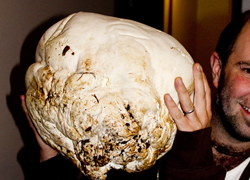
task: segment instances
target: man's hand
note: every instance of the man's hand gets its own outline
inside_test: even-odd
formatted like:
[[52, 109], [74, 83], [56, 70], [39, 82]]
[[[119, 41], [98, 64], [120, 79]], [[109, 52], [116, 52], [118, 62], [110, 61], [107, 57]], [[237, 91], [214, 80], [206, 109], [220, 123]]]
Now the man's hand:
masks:
[[24, 111], [29, 122], [29, 124], [33, 131], [36, 139], [40, 148], [40, 162], [46, 161], [47, 160], [57, 155], [58, 153], [58, 152], [45, 143], [41, 138], [37, 132], [37, 131], [32, 122], [28, 114], [28, 113], [25, 101], [25, 95], [21, 95], [20, 97], [21, 101], [21, 105], [23, 109], [23, 111]]
[[194, 95], [193, 104], [187, 90], [183, 83], [182, 79], [178, 76], [175, 80], [175, 88], [178, 94], [181, 106], [182, 111], [181, 111], [168, 93], [164, 97], [165, 103], [171, 115], [177, 126], [180, 131], [194, 131], [205, 128], [209, 126], [212, 115], [211, 106], [211, 91], [204, 73], [201, 66], [197, 62], [193, 65], [194, 87]]

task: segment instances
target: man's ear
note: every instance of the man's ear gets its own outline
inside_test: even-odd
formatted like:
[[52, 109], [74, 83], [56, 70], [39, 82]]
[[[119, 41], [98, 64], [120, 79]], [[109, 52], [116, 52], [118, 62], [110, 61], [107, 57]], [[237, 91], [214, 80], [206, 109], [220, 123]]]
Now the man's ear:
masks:
[[219, 80], [221, 75], [222, 67], [222, 63], [219, 56], [217, 52], [214, 51], [211, 56], [210, 59], [210, 63], [212, 72], [213, 84], [216, 88], [218, 88]]

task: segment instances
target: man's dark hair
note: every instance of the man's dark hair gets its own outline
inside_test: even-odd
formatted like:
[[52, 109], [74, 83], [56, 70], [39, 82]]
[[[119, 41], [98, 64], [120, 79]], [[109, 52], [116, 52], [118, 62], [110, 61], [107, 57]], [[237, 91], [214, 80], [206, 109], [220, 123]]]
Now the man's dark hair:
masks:
[[219, 38], [218, 45], [217, 43], [216, 51], [218, 54], [223, 65], [224, 67], [226, 64], [228, 59], [232, 52], [236, 41], [240, 33], [250, 19], [250, 10], [249, 10], [240, 15], [239, 18], [237, 18], [231, 21], [222, 32]]

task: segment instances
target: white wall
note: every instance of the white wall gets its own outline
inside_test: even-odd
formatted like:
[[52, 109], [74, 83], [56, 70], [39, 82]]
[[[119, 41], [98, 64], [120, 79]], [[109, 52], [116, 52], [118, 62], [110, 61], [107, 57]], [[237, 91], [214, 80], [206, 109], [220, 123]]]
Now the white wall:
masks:
[[23, 180], [24, 178], [23, 172], [19, 161], [22, 162], [30, 152], [26, 150], [21, 150], [25, 145], [28, 147], [34, 145], [32, 137], [25, 118], [20, 107], [19, 95], [24, 92], [23, 86], [24, 84], [23, 78], [25, 69], [32, 63], [33, 59], [34, 50], [39, 37], [48, 25], [45, 26], [45, 22], [52, 18], [73, 13], [73, 12], [84, 11], [95, 12], [109, 15], [113, 15], [114, 11], [114, 0], [6, 0], [0, 0], [0, 25], [0, 80], [1, 84], [0, 93], [0, 107], [1, 111], [0, 116], [0, 136], [1, 140], [0, 147], [0, 180]]
[[250, 9], [250, 1], [248, 0], [242, 0], [242, 12], [243, 12]]

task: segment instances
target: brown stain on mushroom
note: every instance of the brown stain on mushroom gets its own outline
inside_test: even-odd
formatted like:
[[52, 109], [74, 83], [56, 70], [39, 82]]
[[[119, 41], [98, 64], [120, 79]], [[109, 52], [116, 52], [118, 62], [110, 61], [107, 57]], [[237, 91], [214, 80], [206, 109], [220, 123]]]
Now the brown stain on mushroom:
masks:
[[70, 46], [66, 45], [68, 46], [65, 46], [64, 50], [63, 48], [62, 56], [65, 56], [68, 50], [70, 50]]
[[90, 59], [86, 59], [83, 63], [84, 63], [84, 66], [86, 70], [90, 70], [91, 64], [92, 64]]

